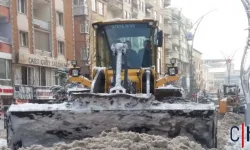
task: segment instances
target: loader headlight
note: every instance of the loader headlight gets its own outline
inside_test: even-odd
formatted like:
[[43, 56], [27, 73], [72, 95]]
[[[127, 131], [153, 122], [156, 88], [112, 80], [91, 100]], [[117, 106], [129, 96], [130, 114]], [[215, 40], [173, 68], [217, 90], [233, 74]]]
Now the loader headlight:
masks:
[[78, 77], [79, 75], [79, 70], [77, 69], [72, 69], [72, 76], [74, 77]]
[[174, 75], [178, 74], [178, 70], [177, 67], [169, 67], [168, 70], [168, 75], [171, 76], [176, 76]]
[[170, 61], [170, 62], [173, 66], [176, 62], [176, 58], [172, 58]]
[[77, 65], [77, 61], [76, 60], [72, 60], [71, 63], [74, 67], [75, 66]]

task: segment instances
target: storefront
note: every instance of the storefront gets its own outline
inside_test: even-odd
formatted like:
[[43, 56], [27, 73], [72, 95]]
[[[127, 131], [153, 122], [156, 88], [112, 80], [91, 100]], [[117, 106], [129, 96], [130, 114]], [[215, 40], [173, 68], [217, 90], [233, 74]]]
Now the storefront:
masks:
[[56, 59], [51, 57], [39, 56], [39, 55], [19, 53], [18, 65], [17, 63], [15, 66], [15, 73], [14, 77], [15, 81], [15, 84], [22, 85], [43, 86], [47, 86], [58, 85], [59, 80], [57, 76], [56, 77], [56, 72], [58, 68], [63, 68], [67, 67], [67, 62], [64, 57], [65, 56], [58, 56]]
[[[9, 107], [12, 103], [13, 99], [13, 92], [14, 94], [13, 89], [13, 87], [9, 86], [0, 86], [0, 100], [1, 106], [0, 104], [1, 108], [1, 112], [6, 112]], [[3, 117], [1, 114], [1, 118]]]

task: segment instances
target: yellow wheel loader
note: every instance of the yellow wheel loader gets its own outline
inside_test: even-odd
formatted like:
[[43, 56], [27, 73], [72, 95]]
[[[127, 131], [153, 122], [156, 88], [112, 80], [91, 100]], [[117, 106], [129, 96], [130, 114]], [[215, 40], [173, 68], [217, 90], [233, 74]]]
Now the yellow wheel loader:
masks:
[[162, 47], [163, 36], [163, 32], [159, 29], [157, 21], [149, 19], [137, 20], [129, 20], [117, 19], [93, 23], [93, 27], [96, 33], [95, 66], [93, 66], [92, 79], [88, 79], [80, 75], [80, 70], [76, 66], [76, 60], [71, 63], [76, 67], [70, 68], [68, 82], [76, 82], [82, 84], [91, 90], [88, 92], [72, 92], [68, 100], [59, 104], [27, 104], [11, 105], [7, 113], [8, 146], [14, 149], [21, 147], [25, 147], [35, 144], [39, 144], [48, 147], [58, 142], [65, 142], [67, 143], [85, 138], [98, 136], [103, 131], [108, 131], [115, 126], [122, 131], [130, 131], [158, 135], [165, 137], [173, 138], [180, 135], [184, 136], [188, 136], [190, 140], [194, 140], [206, 147], [211, 148], [216, 147], [216, 131], [217, 127], [215, 106], [210, 103], [195, 103], [186, 99], [181, 88], [177, 88], [168, 86], [163, 86], [168, 83], [179, 80], [178, 69], [175, 65], [175, 59], [171, 59], [171, 64], [167, 69], [167, 75], [161, 78], [157, 71], [159, 67], [157, 62], [158, 54], [158, 48]]

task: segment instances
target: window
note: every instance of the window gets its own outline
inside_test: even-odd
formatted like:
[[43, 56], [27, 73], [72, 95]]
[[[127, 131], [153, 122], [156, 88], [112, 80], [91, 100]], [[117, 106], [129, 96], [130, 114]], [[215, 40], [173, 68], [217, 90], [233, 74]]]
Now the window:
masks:
[[100, 15], [104, 15], [104, 5], [103, 7], [104, 4], [98, 1], [98, 12]]
[[28, 32], [20, 31], [20, 42], [21, 46], [26, 47], [28, 47]]
[[26, 0], [18, 0], [18, 9], [19, 13], [24, 13], [25, 15], [26, 11]]
[[82, 5], [86, 3], [86, 0], [74, 0], [74, 5]]
[[0, 69], [1, 67], [0, 72], [0, 80], [5, 79], [11, 79], [11, 70], [9, 69], [11, 69], [10, 65], [10, 61], [5, 59], [0, 59]]
[[124, 14], [124, 18], [127, 19], [128, 15], [127, 11], [125, 11]]
[[144, 12], [144, 4], [145, 3], [141, 2], [141, 11]]
[[64, 55], [65, 51], [64, 53], [64, 42], [60, 41], [58, 41], [58, 50], [59, 54], [60, 54]]
[[22, 79], [22, 84], [25, 85], [34, 85], [35, 80], [34, 79], [34, 68], [29, 67], [25, 67], [23, 65], [21, 69]]
[[140, 11], [142, 7], [141, 3], [141, 0], [139, 0], [139, 9]]
[[[144, 51], [144, 45], [147, 45], [146, 49], [151, 49], [151, 44], [149, 40], [153, 33], [152, 29], [148, 27], [148, 23], [142, 24], [134, 24], [132, 23], [127, 26], [134, 26], [128, 30], [124, 30], [123, 28], [116, 28], [115, 29], [113, 25], [105, 25], [97, 34], [97, 40], [99, 41], [97, 46], [96, 57], [96, 65], [102, 67], [112, 67], [113, 62], [115, 62], [115, 58], [114, 60], [112, 56], [113, 55], [109, 45], [111, 45], [116, 42], [120, 41], [121, 42], [127, 42], [133, 50], [128, 53], [128, 64], [129, 68], [133, 68], [148, 67], [154, 65], [155, 65], [155, 49], [153, 49], [149, 51]], [[140, 41], [143, 41], [143, 44], [140, 43]]]
[[158, 12], [154, 11], [154, 19], [157, 20], [157, 13]]
[[89, 21], [84, 21], [84, 23], [80, 24], [80, 33], [89, 33]]
[[60, 83], [60, 78], [58, 74], [57, 75], [57, 70], [53, 70], [52, 73], [52, 74], [54, 78], [54, 84], [52, 81], [52, 84], [56, 85], [60, 85], [61, 81]]
[[59, 12], [55, 13], [57, 14], [56, 17], [57, 21], [56, 19], [57, 25], [62, 26], [63, 26], [63, 13]]
[[39, 85], [42, 86], [46, 86], [46, 68], [44, 67], [40, 67], [39, 70], [39, 82], [40, 80]]
[[163, 0], [159, 0], [160, 2], [160, 8], [163, 8]]
[[82, 60], [89, 60], [89, 47], [84, 47], [82, 49], [81, 47], [81, 52], [82, 58], [81, 56]]
[[159, 23], [161, 23], [159, 24], [163, 23], [163, 18], [161, 14], [160, 17]]
[[49, 33], [36, 30], [35, 31], [35, 49], [41, 50], [45, 51], [50, 52], [50, 35]]
[[92, 11], [96, 11], [96, 0], [92, 0], [91, 3], [92, 7]]

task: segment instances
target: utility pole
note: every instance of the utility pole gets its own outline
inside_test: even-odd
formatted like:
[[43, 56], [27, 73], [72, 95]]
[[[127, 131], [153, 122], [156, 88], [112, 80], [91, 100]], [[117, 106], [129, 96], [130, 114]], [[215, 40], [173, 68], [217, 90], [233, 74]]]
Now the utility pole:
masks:
[[193, 48], [194, 40], [197, 30], [200, 25], [200, 24], [205, 16], [206, 16], [210, 13], [216, 10], [214, 10], [207, 12], [207, 13], [200, 17], [201, 18], [197, 20], [195, 24], [197, 23], [197, 25], [195, 29], [194, 28], [194, 32], [193, 35], [190, 31], [188, 35], [190, 37], [188, 38], [191, 42], [190, 51], [190, 79], [189, 77], [190, 81], [190, 94], [188, 95], [192, 96], [193, 92], [193, 82], [194, 78], [193, 69]]
[[226, 58], [225, 54], [221, 51], [221, 52], [223, 55], [225, 59], [227, 67], [227, 71], [228, 75], [227, 80], [227, 84], [230, 85], [231, 83], [231, 71], [232, 61], [237, 51], [237, 49], [232, 56], [227, 58]]
[[246, 12], [247, 17], [248, 21], [248, 35], [244, 51], [241, 63], [241, 75], [240, 73], [242, 88], [243, 88], [243, 92], [246, 100], [245, 117], [245, 124], [246, 126], [250, 124], [250, 92], [249, 85], [250, 69], [250, 64], [248, 60], [249, 60], [250, 41], [250, 8], [250, 4], [249, 0], [241, 0]]

